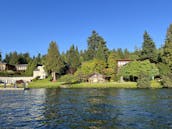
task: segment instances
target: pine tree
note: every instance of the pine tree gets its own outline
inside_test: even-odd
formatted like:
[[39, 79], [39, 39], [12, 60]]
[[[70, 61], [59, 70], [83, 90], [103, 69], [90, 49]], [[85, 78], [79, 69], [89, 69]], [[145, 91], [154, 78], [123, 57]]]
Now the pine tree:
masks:
[[100, 49], [104, 49], [102, 51], [105, 56], [107, 62], [108, 54], [108, 49], [106, 45], [106, 43], [102, 37], [98, 35], [99, 34], [95, 31], [93, 31], [91, 36], [89, 37], [87, 43], [88, 41], [87, 59], [88, 58], [87, 60], [91, 60], [95, 58], [97, 55], [98, 48], [100, 45], [100, 43], [102, 48]]
[[47, 71], [52, 74], [53, 81], [56, 81], [56, 73], [60, 75], [62, 71], [62, 69], [64, 66], [64, 62], [63, 62], [58, 49], [56, 42], [52, 41], [49, 46], [48, 53], [46, 56], [45, 66]]
[[27, 76], [32, 76], [33, 75], [33, 71], [36, 69], [37, 64], [37, 60], [35, 59], [31, 60], [29, 61], [31, 62], [29, 62], [26, 70], [25, 73]]
[[69, 66], [69, 72], [72, 74], [75, 72], [80, 65], [81, 64], [80, 59], [79, 53], [78, 50], [77, 46], [76, 49], [74, 45], [73, 45], [71, 46], [69, 51], [67, 51], [66, 55], [66, 59], [67, 63]]
[[153, 63], [157, 62], [157, 57], [156, 48], [155, 44], [147, 32], [145, 32], [143, 37], [144, 39], [143, 46], [142, 44], [142, 49], [139, 56], [139, 60], [144, 60], [148, 59], [149, 61]]
[[130, 57], [130, 53], [127, 48], [124, 50], [124, 57], [125, 59], [129, 59]]
[[124, 59], [124, 56], [123, 52], [121, 48], [118, 48], [116, 52], [118, 57], [118, 59]]
[[167, 66], [168, 64], [172, 71], [172, 24], [171, 24], [167, 31], [166, 37], [165, 44], [163, 48], [163, 52], [162, 59], [163, 63], [167, 64]]
[[105, 62], [106, 62], [107, 58], [104, 52], [104, 51], [103, 47], [101, 43], [99, 43], [98, 49], [96, 55], [96, 57], [95, 58], [99, 60], [101, 60]]
[[10, 57], [9, 64], [14, 65], [18, 64], [18, 61], [19, 57], [16, 51], [11, 53], [10, 52]]
[[0, 61], [2, 61], [2, 56], [0, 51]]

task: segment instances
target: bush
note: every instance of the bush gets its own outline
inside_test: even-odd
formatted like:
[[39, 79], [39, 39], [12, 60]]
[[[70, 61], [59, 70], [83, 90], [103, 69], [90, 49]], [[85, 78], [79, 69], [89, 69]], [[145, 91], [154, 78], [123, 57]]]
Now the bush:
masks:
[[150, 79], [148, 74], [144, 73], [140, 73], [138, 77], [137, 83], [137, 87], [140, 88], [150, 88], [151, 84], [150, 83]]
[[75, 76], [71, 74], [66, 74], [68, 75], [65, 75], [58, 79], [59, 82], [69, 83], [73, 83], [78, 82], [78, 81]]
[[163, 87], [170, 88], [172, 88], [172, 79], [171, 81], [172, 77], [172, 73], [168, 73], [167, 75], [162, 75], [162, 83]]

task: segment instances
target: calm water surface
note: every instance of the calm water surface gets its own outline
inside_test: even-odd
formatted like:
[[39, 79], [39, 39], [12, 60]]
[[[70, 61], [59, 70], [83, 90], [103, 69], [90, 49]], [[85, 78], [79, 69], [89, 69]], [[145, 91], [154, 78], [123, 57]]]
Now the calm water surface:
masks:
[[138, 89], [32, 89], [27, 91], [0, 91], [0, 128], [22, 128], [26, 129], [35, 128], [39, 128], [43, 129], [45, 128], [52, 129], [56, 128], [61, 129], [76, 129], [74, 128], [83, 129], [88, 129], [86, 128], [95, 129], [103, 128], [109, 129], [114, 128], [121, 129], [125, 128], [130, 129], [152, 129], [159, 128], [161, 129], [172, 128], [172, 89], [158, 89], [154, 90]]

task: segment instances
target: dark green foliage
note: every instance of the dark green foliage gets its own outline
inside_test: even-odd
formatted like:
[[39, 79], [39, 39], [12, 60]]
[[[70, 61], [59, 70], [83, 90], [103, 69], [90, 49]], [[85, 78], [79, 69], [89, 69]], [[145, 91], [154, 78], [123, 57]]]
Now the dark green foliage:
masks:
[[81, 65], [80, 58], [77, 46], [76, 49], [74, 45], [73, 45], [71, 46], [69, 51], [67, 51], [66, 56], [66, 63], [68, 64], [69, 68], [69, 72], [72, 74], [76, 71], [79, 66]]
[[11, 52], [8, 54], [6, 54], [4, 61], [5, 62], [12, 65], [21, 64], [28, 64], [29, 63], [31, 59], [29, 53], [22, 53], [18, 54], [15, 50], [15, 52]]
[[2, 55], [0, 51], [0, 61], [2, 61]]
[[120, 48], [118, 48], [116, 52], [117, 53], [118, 59], [124, 59], [124, 54], [122, 49]]
[[161, 75], [165, 75], [165, 76], [170, 73], [170, 67], [166, 64], [162, 63], [158, 63], [157, 66], [159, 70], [160, 74]]
[[[105, 61], [107, 61], [108, 55], [108, 49], [106, 45], [106, 43], [102, 37], [98, 35], [99, 34], [95, 31], [93, 31], [91, 36], [89, 37], [87, 43], [88, 41], [88, 49], [86, 53], [88, 55], [86, 56], [87, 60], [91, 60], [95, 58], [100, 55], [100, 51], [102, 51], [103, 56], [105, 57]], [[98, 49], [99, 47], [99, 51], [98, 53]], [[103, 50], [100, 50], [101, 49]]]
[[157, 56], [155, 44], [151, 38], [150, 37], [148, 33], [146, 32], [145, 31], [143, 38], [144, 36], [144, 41], [142, 47], [142, 49], [139, 56], [139, 60], [147, 60], [147, 59], [152, 63], [158, 62], [157, 61]]
[[32, 76], [33, 74], [33, 72], [36, 68], [37, 64], [37, 60], [35, 59], [33, 60], [32, 60], [29, 62], [26, 70], [25, 73], [27, 76]]
[[97, 51], [96, 56], [95, 58], [99, 60], [101, 60], [105, 62], [106, 62], [107, 58], [104, 52], [104, 49], [101, 43], [99, 43]]
[[106, 70], [106, 75], [110, 77], [112, 79], [110, 80], [117, 81], [117, 76], [116, 78], [117, 70], [117, 60], [116, 62], [117, 58], [117, 54], [116, 53], [112, 51], [113, 52], [110, 52], [108, 59], [108, 68]]
[[38, 53], [38, 56], [37, 54], [36, 59], [38, 64], [42, 64], [42, 57], [40, 53]]
[[64, 63], [59, 52], [56, 42], [52, 41], [49, 46], [48, 52], [46, 56], [45, 65], [45, 67], [49, 74], [50, 73], [51, 73], [53, 78], [53, 81], [56, 81], [56, 72], [59, 76], [61, 74], [64, 67]]
[[130, 59], [130, 53], [127, 48], [124, 50], [124, 59]]
[[165, 87], [172, 88], [172, 73], [168, 73], [167, 75], [162, 75], [162, 83], [163, 87]]
[[18, 55], [16, 51], [12, 53], [11, 54], [11, 58], [9, 62], [9, 64], [13, 65], [18, 64]]
[[92, 60], [86, 62], [83, 62], [80, 68], [76, 71], [75, 76], [79, 79], [77, 80], [83, 81], [87, 81], [89, 75], [93, 74], [94, 73], [99, 73], [104, 75], [105, 73], [106, 63], [104, 61], [96, 59]]
[[138, 75], [137, 86], [139, 88], [150, 88], [150, 84], [151, 86], [150, 81], [149, 74], [144, 72], [140, 72], [139, 77]]
[[172, 23], [167, 31], [166, 37], [165, 44], [163, 48], [162, 62], [168, 65], [169, 65], [169, 66], [172, 71]]
[[144, 60], [146, 61], [134, 61], [127, 64], [121, 68], [118, 74], [120, 76], [122, 76], [129, 79], [132, 77], [138, 77], [141, 72], [147, 73], [150, 76], [148, 77], [154, 79], [154, 75], [155, 76], [159, 75], [159, 71], [157, 67], [156, 68], [155, 64], [149, 62], [151, 61], [148, 60]]

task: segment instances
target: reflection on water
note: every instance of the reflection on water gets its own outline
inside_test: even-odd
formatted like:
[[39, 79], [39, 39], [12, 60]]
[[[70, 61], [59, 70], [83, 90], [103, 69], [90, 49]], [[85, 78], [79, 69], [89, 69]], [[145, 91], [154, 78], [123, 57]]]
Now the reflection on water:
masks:
[[0, 128], [55, 128], [85, 128], [146, 128], [172, 128], [172, 90], [170, 89], [153, 90], [123, 89], [32, 89], [27, 91], [0, 91]]

